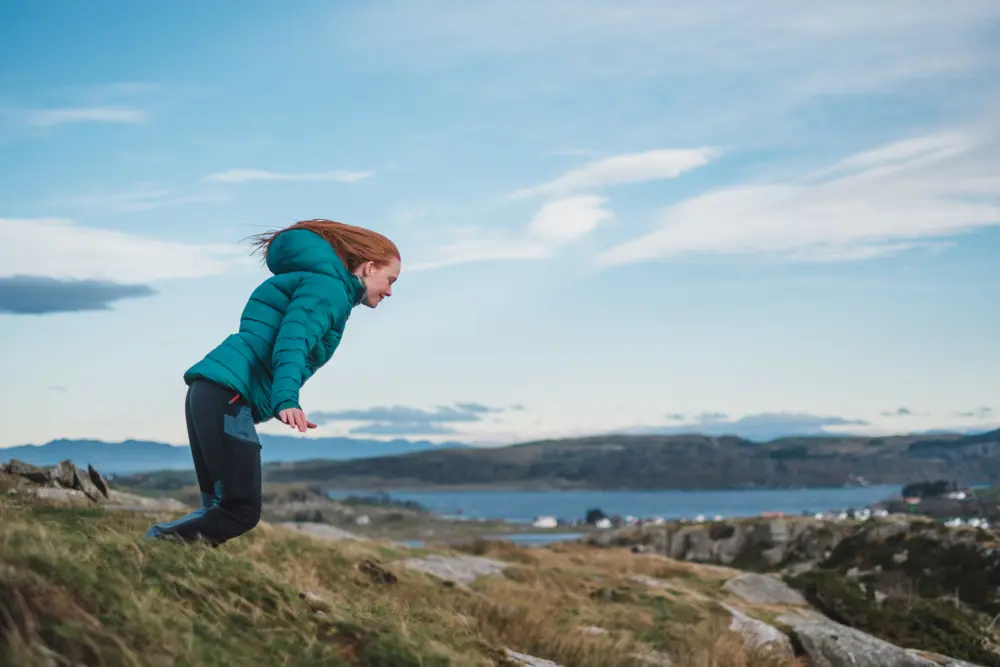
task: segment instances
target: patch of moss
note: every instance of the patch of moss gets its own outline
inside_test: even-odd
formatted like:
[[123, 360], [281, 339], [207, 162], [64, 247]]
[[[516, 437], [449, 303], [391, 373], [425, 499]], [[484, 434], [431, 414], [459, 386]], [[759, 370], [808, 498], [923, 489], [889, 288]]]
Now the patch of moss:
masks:
[[930, 651], [973, 662], [988, 667], [1000, 667], [1000, 656], [984, 647], [983, 619], [977, 614], [963, 610], [944, 600], [915, 597], [889, 596], [880, 603], [876, 602], [873, 586], [864, 587], [832, 570], [813, 570], [787, 580], [790, 585], [800, 590], [810, 603], [832, 620], [868, 633], [902, 647]]

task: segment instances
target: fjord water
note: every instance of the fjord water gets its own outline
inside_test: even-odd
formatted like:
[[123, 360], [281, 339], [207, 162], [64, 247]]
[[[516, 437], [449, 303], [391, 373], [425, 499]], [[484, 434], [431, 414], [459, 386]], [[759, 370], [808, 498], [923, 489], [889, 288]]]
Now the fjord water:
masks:
[[[693, 518], [700, 514], [709, 519], [717, 515], [725, 517], [753, 516], [766, 512], [779, 512], [794, 514], [834, 511], [865, 507], [871, 503], [900, 495], [901, 485], [794, 489], [742, 490], [664, 491], [402, 491], [387, 493], [390, 499], [416, 502], [434, 513], [445, 516], [459, 516], [471, 519], [496, 519], [528, 524], [537, 516], [553, 516], [569, 522], [582, 520], [589, 509], [598, 508], [606, 514], [649, 518], [658, 516], [667, 519]], [[355, 496], [385, 495], [384, 491], [352, 491], [332, 490], [327, 493], [334, 499]]]

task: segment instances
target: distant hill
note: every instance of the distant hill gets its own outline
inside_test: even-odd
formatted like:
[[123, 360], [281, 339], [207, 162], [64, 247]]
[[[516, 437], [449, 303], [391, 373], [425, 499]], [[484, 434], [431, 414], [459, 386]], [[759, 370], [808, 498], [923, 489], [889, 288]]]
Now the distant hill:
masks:
[[527, 443], [503, 448], [426, 451], [391, 457], [379, 457], [340, 462], [312, 461], [264, 467], [267, 481], [318, 481], [332, 488], [386, 488], [391, 489], [433, 487], [629, 489], [704, 489], [821, 487], [860, 483], [901, 484], [924, 480], [953, 479], [965, 485], [1000, 483], [1000, 430], [973, 435], [916, 435], [885, 437], [787, 437], [760, 443], [733, 436], [679, 435], [675, 436], [617, 435]]
[[[49, 466], [68, 458], [78, 465], [92, 464], [103, 473], [124, 474], [157, 470], [186, 469], [192, 467], [190, 450], [187, 445], [178, 446], [160, 442], [132, 440], [116, 442], [59, 439], [40, 445], [24, 445], [0, 449], [0, 460], [4, 461], [14, 458], [36, 465]], [[371, 456], [388, 456], [448, 448], [466, 448], [470, 446], [462, 443], [446, 443], [439, 445], [426, 441], [413, 441], [402, 439], [387, 441], [334, 437], [318, 438], [262, 435], [262, 457], [265, 462], [315, 460], [347, 460]]]

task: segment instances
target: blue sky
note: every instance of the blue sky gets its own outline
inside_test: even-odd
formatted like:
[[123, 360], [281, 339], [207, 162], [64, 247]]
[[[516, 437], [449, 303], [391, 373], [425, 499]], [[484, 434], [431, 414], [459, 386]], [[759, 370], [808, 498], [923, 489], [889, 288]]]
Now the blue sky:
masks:
[[303, 408], [323, 418], [316, 435], [371, 434], [445, 438], [487, 443], [618, 430], [656, 431], [733, 422], [872, 432], [996, 426], [1000, 421], [1000, 260], [1000, 6], [993, 0], [947, 3], [845, 1], [820, 7], [782, 0], [755, 7], [736, 1], [689, 3], [655, 1], [324, 2], [291, 3], [5, 3], [0, 10], [0, 351], [4, 378], [0, 446], [71, 437], [184, 441], [182, 372], [237, 327], [245, 297], [266, 274], [241, 239], [303, 218], [326, 217], [371, 227], [392, 236], [403, 252], [403, 273], [393, 296], [375, 311], [356, 311], [337, 356], [302, 391]]

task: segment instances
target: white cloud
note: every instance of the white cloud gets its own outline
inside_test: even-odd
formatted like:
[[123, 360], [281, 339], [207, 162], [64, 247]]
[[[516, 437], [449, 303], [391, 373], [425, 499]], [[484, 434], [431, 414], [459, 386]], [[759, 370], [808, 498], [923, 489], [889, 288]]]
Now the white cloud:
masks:
[[207, 181], [230, 183], [239, 183], [255, 181], [286, 181], [309, 182], [339, 182], [352, 183], [367, 179], [372, 176], [372, 172], [366, 171], [346, 171], [342, 170], [310, 173], [285, 173], [261, 170], [233, 169], [227, 171], [211, 174], [206, 177]]
[[804, 261], [866, 259], [899, 252], [915, 247], [939, 247], [944, 238], [1000, 223], [1000, 178], [994, 166], [1000, 163], [998, 145], [992, 137], [965, 132], [949, 132], [913, 138], [854, 155], [798, 181], [742, 185], [711, 191], [665, 209], [656, 230], [611, 248], [597, 258], [598, 264], [604, 267], [686, 254], [766, 254]]
[[528, 234], [551, 243], [562, 243], [574, 240], [595, 230], [602, 221], [614, 218], [613, 212], [603, 207], [607, 200], [603, 197], [590, 195], [582, 195], [545, 203], [528, 225]]
[[406, 270], [411, 271], [428, 270], [464, 264], [492, 261], [537, 260], [549, 258], [562, 246], [578, 239], [595, 230], [602, 221], [614, 219], [614, 213], [605, 207], [606, 198], [592, 195], [581, 195], [545, 203], [528, 223], [518, 232], [506, 235], [481, 227], [467, 228], [457, 231], [455, 240], [432, 249], [426, 255], [426, 259], [419, 259]]
[[685, 172], [707, 164], [719, 152], [711, 148], [701, 147], [693, 149], [661, 149], [629, 154], [618, 155], [590, 162], [546, 183], [517, 191], [510, 196], [516, 200], [543, 195], [561, 195], [572, 192], [624, 184], [675, 178]]
[[220, 274], [247, 260], [247, 250], [229, 245], [191, 244], [161, 240], [112, 230], [81, 226], [64, 219], [18, 219], [0, 218], [0, 276], [30, 275], [63, 278], [104, 280], [120, 282], [147, 282], [165, 279], [201, 277]]
[[40, 109], [30, 110], [23, 113], [24, 123], [36, 127], [49, 127], [72, 123], [94, 122], [107, 123], [141, 123], [147, 119], [147, 113], [139, 109], [119, 107], [81, 107], [77, 108], [49, 109]]
[[[483, 229], [463, 230], [464, 237], [434, 249], [427, 260], [417, 260], [415, 271], [475, 262], [509, 260], [540, 259], [551, 257], [558, 247], [576, 240], [594, 231], [601, 223], [614, 218], [614, 213], [607, 206], [607, 197], [590, 194], [576, 194], [545, 202], [521, 231], [505, 237]], [[546, 194], [561, 194], [579, 190], [650, 180], [675, 177], [684, 171], [701, 166], [714, 155], [714, 149], [653, 150], [640, 153], [619, 155], [591, 162], [548, 183], [520, 191], [512, 196], [517, 199]]]

